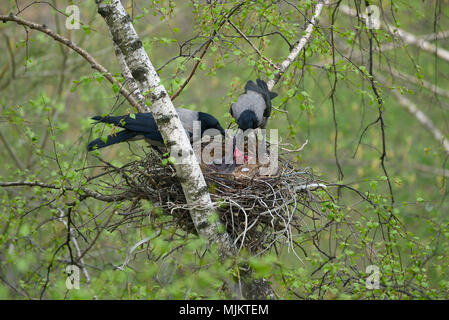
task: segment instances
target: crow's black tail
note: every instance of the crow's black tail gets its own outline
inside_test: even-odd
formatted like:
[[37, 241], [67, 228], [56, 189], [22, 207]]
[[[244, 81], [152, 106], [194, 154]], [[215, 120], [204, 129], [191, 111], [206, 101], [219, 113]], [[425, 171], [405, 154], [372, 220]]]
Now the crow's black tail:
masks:
[[262, 89], [262, 90], [265, 94], [266, 95], [271, 99], [269, 100], [276, 98], [278, 94], [269, 90], [266, 82], [260, 79], [257, 79], [256, 82], [257, 82], [257, 86]]
[[277, 96], [277, 93], [273, 92], [269, 90], [267, 85], [266, 82], [260, 79], [256, 79], [257, 84], [256, 84], [251, 80], [249, 80], [245, 86], [245, 93], [249, 90], [257, 92], [263, 95], [267, 102], [273, 99]]
[[[100, 138], [98, 138], [92, 141], [88, 144], [88, 151], [92, 151], [93, 150], [98, 149], [125, 141], [129, 140], [135, 137], [139, 133], [129, 131], [127, 130], [123, 130], [113, 135], [109, 135], [104, 141]], [[98, 119], [93, 119], [96, 120]]]
[[245, 93], [248, 90], [254, 91], [262, 95], [265, 101], [266, 107], [265, 111], [264, 112], [264, 117], [269, 117], [271, 113], [272, 104], [271, 103], [271, 99], [274, 99], [277, 95], [278, 94], [269, 90], [267, 85], [266, 82], [260, 79], [256, 79], [257, 85], [251, 80], [248, 81], [245, 87]]
[[127, 116], [128, 115], [123, 115], [125, 116], [95, 116], [90, 119], [100, 122], [113, 124], [117, 126], [122, 126], [122, 123], [120, 122], [124, 121]]
[[246, 83], [245, 88], [245, 93], [249, 90], [254, 91], [260, 93], [262, 93], [259, 91], [261, 91], [259, 87], [251, 80], [250, 80]]

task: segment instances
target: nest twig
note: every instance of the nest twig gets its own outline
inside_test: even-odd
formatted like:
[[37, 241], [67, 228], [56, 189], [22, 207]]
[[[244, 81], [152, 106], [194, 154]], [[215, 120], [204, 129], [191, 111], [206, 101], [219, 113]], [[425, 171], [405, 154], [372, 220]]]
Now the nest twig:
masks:
[[[238, 249], [244, 248], [253, 253], [263, 253], [277, 243], [286, 243], [293, 248], [300, 245], [293, 240], [293, 233], [310, 233], [317, 220], [328, 220], [318, 209], [317, 204], [322, 201], [322, 193], [316, 192], [317, 189], [325, 189], [325, 184], [314, 176], [313, 171], [309, 169], [298, 171], [285, 159], [280, 159], [276, 176], [258, 176], [225, 174], [206, 167], [203, 171], [216, 210]], [[123, 219], [111, 227], [116, 228], [120, 225], [148, 217], [149, 213], [142, 209], [141, 200], [148, 200], [156, 207], [162, 209], [164, 215], [172, 218], [170, 223], [189, 233], [196, 233], [182, 189], [177, 179], [175, 169], [170, 165], [162, 165], [161, 155], [154, 153], [148, 153], [141, 160], [132, 162], [119, 168], [107, 163], [104, 164], [104, 170], [112, 177], [112, 181], [101, 181], [101, 192], [118, 195], [123, 199], [131, 201], [129, 205], [123, 207], [118, 213], [123, 215]]]

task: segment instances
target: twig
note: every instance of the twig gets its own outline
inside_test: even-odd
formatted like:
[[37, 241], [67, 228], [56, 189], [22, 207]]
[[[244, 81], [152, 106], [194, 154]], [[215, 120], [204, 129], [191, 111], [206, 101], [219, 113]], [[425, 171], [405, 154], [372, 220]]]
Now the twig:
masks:
[[[71, 186], [59, 186], [52, 184], [48, 184], [40, 182], [14, 181], [16, 182], [0, 182], [0, 187], [11, 187], [20, 186], [39, 187], [58, 190], [61, 189], [69, 190], [71, 191], [78, 192], [80, 191]], [[128, 198], [128, 195], [123, 194], [119, 195], [104, 195], [97, 192], [91, 190], [85, 187], [78, 188], [83, 191], [86, 196], [94, 198], [101, 201], [110, 202], [120, 201]]]
[[438, 141], [442, 146], [446, 153], [449, 155], [449, 142], [445, 135], [436, 127], [432, 120], [428, 117], [410, 100], [396, 90], [392, 90], [392, 92], [399, 104], [415, 117], [429, 132], [433, 135], [434, 139]]
[[11, 21], [16, 23], [27, 27], [31, 29], [37, 30], [46, 34], [51, 37], [55, 40], [65, 45], [75, 51], [87, 61], [90, 63], [92, 68], [98, 71], [103, 74], [106, 79], [112, 84], [117, 84], [119, 87], [119, 91], [128, 101], [135, 108], [140, 111], [140, 107], [139, 104], [122, 84], [114, 78], [110, 72], [93, 58], [90, 54], [70, 40], [60, 35], [48, 28], [43, 24], [39, 24], [32, 22], [26, 20], [22, 18], [12, 14], [8, 15], [0, 15], [0, 21], [6, 22]]
[[407, 82], [411, 82], [417, 85], [421, 86], [435, 94], [443, 96], [449, 98], [449, 90], [444, 89], [430, 82], [423, 79], [418, 79], [412, 75], [406, 74], [402, 72], [391, 67], [390, 68], [382, 67], [381, 65], [380, 69], [383, 71], [390, 72], [390, 74], [394, 77], [401, 79]]
[[299, 152], [303, 150], [306, 145], [308, 144], [308, 140], [306, 140], [301, 146], [300, 148], [296, 149], [293, 150], [281, 147], [281, 150], [291, 153]]
[[225, 23], [244, 3], [245, 2], [241, 2], [232, 9], [228, 14], [221, 22], [215, 30], [214, 30], [209, 38], [205, 44], [203, 51], [200, 56], [197, 60], [191, 72], [188, 77], [181, 86], [171, 97], [172, 101], [177, 98], [190, 81], [195, 73], [204, 56], [213, 40], [218, 33], [218, 32]]
[[192, 70], [187, 78], [183, 83], [179, 89], [170, 97], [172, 101], [177, 98], [190, 81], [195, 73], [204, 56], [207, 51], [207, 50], [212, 42], [212, 40], [211, 39], [206, 42], [203, 50], [200, 56], [197, 60]]
[[317, 22], [322, 10], [324, 6], [327, 1], [321, 0], [315, 5], [315, 12], [312, 18], [305, 31], [305, 35], [300, 39], [296, 46], [292, 49], [287, 57], [281, 64], [279, 68], [279, 72], [276, 73], [274, 79], [268, 81], [267, 85], [268, 85], [269, 90], [272, 90], [273, 88], [281, 78], [283, 74], [291, 64], [298, 56], [305, 46], [309, 40], [313, 31], [314, 27]]
[[387, 24], [387, 28], [390, 33], [398, 37], [406, 43], [409, 44], [415, 45], [419, 48], [437, 55], [440, 58], [448, 62], [449, 62], [449, 51], [435, 45], [423, 39], [421, 39], [406, 31], [393, 26]]
[[[405, 43], [415, 45], [419, 48], [424, 50], [435, 54], [442, 59], [449, 62], [449, 51], [435, 45], [427, 41], [425, 37], [418, 37], [404, 30], [391, 25], [392, 24], [384, 23], [386, 28], [391, 34], [396, 36], [405, 42]], [[340, 8], [342, 12], [346, 14], [355, 17], [359, 16], [356, 10], [351, 8], [346, 5], [341, 5]], [[435, 36], [435, 39], [439, 37]]]
[[263, 55], [262, 54], [258, 49], [244, 33], [243, 33], [229, 18], [228, 21], [233, 28], [244, 38], [259, 56], [267, 62], [268, 62], [270, 66], [280, 71], [280, 67], [275, 64], [269, 59]]
[[[77, 240], [75, 236], [75, 230], [71, 228], [69, 224], [63, 219], [65, 215], [64, 211], [60, 208], [56, 209], [60, 212], [59, 221], [61, 221], [67, 229], [70, 235], [76, 249], [78, 256], [78, 258], [81, 254], [81, 252], [80, 247]], [[89, 287], [90, 287], [91, 279], [87, 270], [85, 266], [84, 261], [83, 259], [79, 259], [80, 264], [83, 272], [86, 278], [86, 282], [88, 286]]]
[[11, 157], [14, 161], [19, 169], [22, 171], [26, 170], [25, 169], [25, 167], [18, 157], [16, 155], [14, 151], [6, 139], [6, 138], [1, 130], [0, 131], [0, 141], [1, 139]]

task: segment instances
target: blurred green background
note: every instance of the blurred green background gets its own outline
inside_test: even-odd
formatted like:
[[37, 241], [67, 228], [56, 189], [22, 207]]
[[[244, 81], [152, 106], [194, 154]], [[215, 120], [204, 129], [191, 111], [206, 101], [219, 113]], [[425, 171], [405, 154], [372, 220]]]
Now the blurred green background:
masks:
[[[79, 168], [98, 165], [99, 161], [86, 153], [87, 142], [110, 129], [99, 126], [92, 127], [91, 116], [109, 113], [117, 115], [134, 112], [125, 99], [81, 57], [42, 33], [29, 30], [10, 22], [0, 25], [0, 131], [2, 136], [0, 177], [2, 181], [34, 180], [50, 182], [82, 180]], [[320, 20], [321, 30], [313, 35], [304, 54], [291, 67], [274, 89], [279, 95], [273, 102], [274, 111], [268, 125], [272, 129], [276, 128], [289, 149], [299, 148], [307, 139], [308, 144], [300, 154], [286, 154], [299, 168], [310, 167], [326, 181], [345, 183], [363, 192], [377, 192], [389, 200], [389, 193], [380, 161], [382, 140], [380, 124], [369, 127], [359, 146], [358, 141], [364, 129], [378, 117], [378, 107], [368, 79], [355, 71], [351, 64], [339, 54], [350, 56], [349, 47], [362, 57], [361, 61], [353, 59], [355, 64], [368, 66], [367, 33], [359, 33], [357, 21], [341, 12], [337, 14], [335, 36], [338, 81], [335, 93], [335, 111], [338, 128], [337, 154], [345, 177], [340, 182], [334, 152], [335, 127], [330, 96], [334, 79], [329, 41], [332, 9], [325, 9]], [[433, 243], [439, 226], [447, 225], [448, 202], [447, 198], [448, 154], [426, 129], [396, 101], [388, 87], [395, 87], [416, 104], [446, 136], [449, 131], [449, 97], [436, 95], [421, 86], [392, 77], [388, 71], [390, 67], [449, 90], [448, 63], [433, 54], [396, 40], [383, 30], [376, 30], [378, 45], [392, 44], [396, 47], [383, 53], [374, 52], [374, 70], [386, 79], [386, 83], [377, 83], [383, 97], [387, 155], [385, 164], [392, 183], [395, 201], [394, 207], [406, 230], [420, 237], [423, 242]], [[159, 74], [169, 93], [175, 92], [188, 76], [196, 60], [185, 57], [169, 60], [180, 54], [189, 55], [200, 47], [215, 25], [210, 20], [219, 15], [204, 1], [123, 1], [134, 20], [135, 27], [154, 66], [161, 69]], [[231, 123], [229, 107], [242, 91], [246, 81], [261, 78], [267, 80], [275, 73], [254, 52], [245, 40], [241, 39], [232, 27], [225, 25], [209, 49], [191, 81], [174, 103], [176, 107], [183, 107], [211, 113], [226, 127]], [[120, 73], [109, 33], [93, 1], [70, 1], [80, 7], [82, 26], [78, 31], [65, 28], [66, 18], [47, 4], [36, 4], [21, 12], [22, 18], [41, 23], [69, 38], [88, 52], [119, 79]], [[416, 1], [371, 1], [382, 9], [382, 19], [418, 36], [422, 36], [449, 29], [448, 1]], [[232, 19], [246, 34], [269, 33], [278, 30], [292, 43], [300, 37], [304, 19], [287, 1], [255, 1]], [[12, 227], [14, 236], [30, 233], [42, 219], [35, 212], [52, 212], [52, 193], [31, 189], [0, 189], [2, 223], [4, 227], [2, 253], [11, 250], [11, 235], [5, 226], [12, 224], [10, 214], [22, 214], [36, 207], [25, 224], [29, 230], [22, 231], [23, 221]], [[251, 38], [264, 55], [276, 63], [282, 62], [289, 53], [289, 47], [278, 33], [262, 38]], [[100, 151], [102, 158], [117, 166], [134, 159], [127, 144], [119, 144]], [[341, 202], [357, 206], [360, 200], [354, 192], [342, 191]], [[13, 0], [0, 3], [0, 15], [18, 11]], [[49, 259], [51, 250], [26, 259], [24, 269], [42, 259]], [[310, 17], [313, 1], [292, 1]], [[112, 250], [120, 256], [126, 253], [116, 237], [111, 242]], [[434, 270], [431, 277], [435, 286], [445, 274]], [[449, 43], [446, 37], [435, 42], [439, 48], [449, 49]], [[47, 232], [63, 235], [63, 225], [50, 227]], [[64, 11], [66, 1], [52, 1], [54, 6]], [[96, 207], [93, 203], [86, 211], [95, 218]], [[139, 239], [138, 234], [128, 235], [130, 244]], [[127, 288], [120, 293], [110, 293], [114, 297], [127, 296]], [[15, 292], [3, 289], [6, 297], [14, 296]], [[446, 255], [440, 262], [447, 269], [448, 261]], [[229, 8], [238, 1], [231, 1], [224, 6]], [[22, 10], [28, 2], [18, 1]], [[342, 1], [353, 8], [353, 1]], [[5, 144], [16, 155], [16, 162]], [[35, 273], [45, 272], [42, 265]], [[48, 241], [53, 237], [40, 235]]]

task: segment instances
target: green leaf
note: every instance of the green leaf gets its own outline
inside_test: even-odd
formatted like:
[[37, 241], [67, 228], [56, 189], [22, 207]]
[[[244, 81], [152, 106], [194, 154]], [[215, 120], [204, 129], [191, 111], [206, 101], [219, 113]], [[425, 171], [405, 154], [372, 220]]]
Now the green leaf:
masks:
[[112, 85], [112, 89], [115, 94], [116, 94], [120, 91], [120, 87], [115, 83]]
[[91, 35], [91, 31], [90, 26], [86, 25], [83, 25], [82, 28], [85, 33], [89, 35], [90, 33]]

